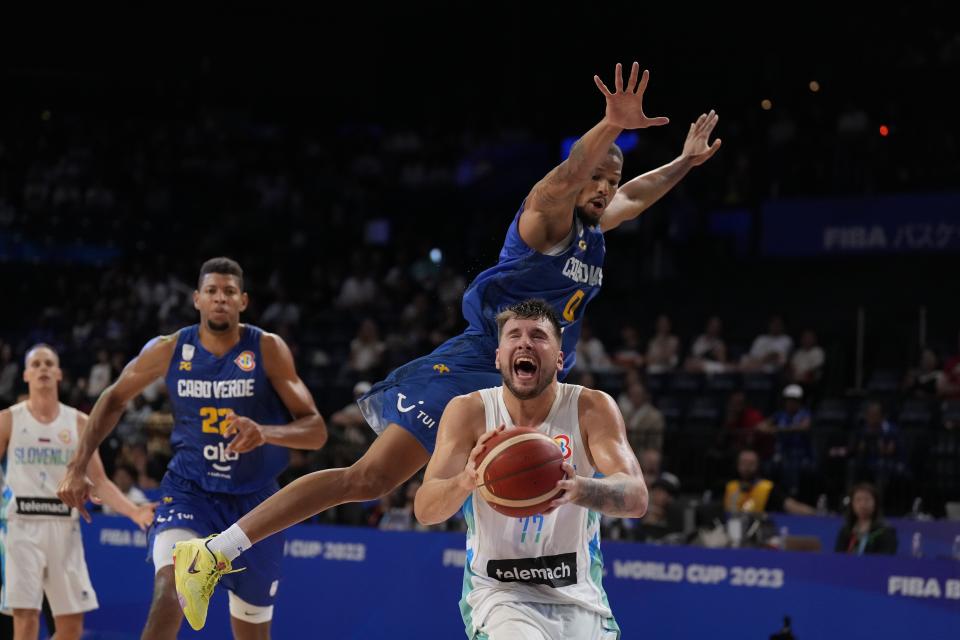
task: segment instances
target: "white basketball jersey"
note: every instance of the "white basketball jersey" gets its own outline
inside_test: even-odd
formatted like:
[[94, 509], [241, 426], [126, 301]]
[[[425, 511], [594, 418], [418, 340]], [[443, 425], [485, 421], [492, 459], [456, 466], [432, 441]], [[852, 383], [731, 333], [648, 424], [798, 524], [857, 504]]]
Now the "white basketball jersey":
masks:
[[65, 475], [67, 465], [74, 455], [78, 444], [77, 410], [60, 403], [58, 416], [50, 423], [42, 423], [36, 420], [27, 408], [26, 401], [11, 407], [12, 429], [6, 455], [7, 460], [2, 512], [9, 519], [28, 517], [32, 519], [47, 518], [76, 518], [77, 514], [59, 500], [56, 492], [58, 485]]
[[[463, 598], [461, 608], [467, 629], [472, 630], [481, 625], [495, 604], [517, 601], [539, 603], [577, 605], [607, 618], [612, 616], [601, 582], [603, 564], [599, 544], [600, 514], [577, 505], [567, 504], [550, 514], [521, 518], [512, 518], [494, 511], [476, 489], [465, 503], [463, 509], [468, 528]], [[583, 386], [559, 384], [557, 396], [547, 417], [537, 429], [552, 438], [560, 445], [566, 459], [580, 476], [592, 477], [597, 473], [590, 463], [580, 435], [579, 418], [579, 399]], [[488, 432], [503, 423], [509, 428], [515, 426], [503, 402], [502, 386], [479, 391], [483, 401]]]

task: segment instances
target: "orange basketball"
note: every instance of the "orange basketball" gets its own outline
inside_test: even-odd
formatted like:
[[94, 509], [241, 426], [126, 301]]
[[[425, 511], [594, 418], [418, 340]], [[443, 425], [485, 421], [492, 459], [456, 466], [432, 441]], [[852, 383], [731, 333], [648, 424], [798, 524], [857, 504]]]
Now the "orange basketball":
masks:
[[555, 485], [566, 476], [562, 469], [563, 453], [559, 445], [548, 436], [534, 429], [519, 427], [506, 430], [487, 441], [477, 460], [478, 490], [490, 506], [499, 513], [513, 517], [526, 517], [541, 513], [548, 508], [549, 503], [563, 492]]

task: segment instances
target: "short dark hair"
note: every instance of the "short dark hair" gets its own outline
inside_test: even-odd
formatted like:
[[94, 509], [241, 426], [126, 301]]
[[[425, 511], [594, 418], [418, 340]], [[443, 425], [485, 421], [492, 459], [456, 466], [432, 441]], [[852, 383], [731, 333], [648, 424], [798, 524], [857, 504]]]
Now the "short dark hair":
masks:
[[47, 349], [51, 351], [59, 362], [59, 355], [55, 348], [47, 343], [41, 342], [33, 345], [25, 352], [24, 359], [24, 366], [26, 366], [32, 353], [40, 349]]
[[622, 165], [624, 162], [624, 155], [620, 147], [616, 143], [612, 143], [607, 154], [617, 157], [620, 161]]
[[232, 259], [227, 257], [218, 257], [210, 259], [203, 263], [200, 270], [197, 289], [199, 290], [202, 286], [203, 280], [206, 275], [211, 273], [235, 276], [238, 280], [240, 290], [244, 291], [244, 285], [243, 270], [239, 263]]
[[499, 313], [496, 317], [499, 338], [507, 321], [514, 318], [539, 320], [544, 319], [548, 320], [554, 330], [558, 342], [562, 342], [562, 330], [559, 316], [554, 308], [544, 299], [535, 298], [521, 301], [510, 306]]

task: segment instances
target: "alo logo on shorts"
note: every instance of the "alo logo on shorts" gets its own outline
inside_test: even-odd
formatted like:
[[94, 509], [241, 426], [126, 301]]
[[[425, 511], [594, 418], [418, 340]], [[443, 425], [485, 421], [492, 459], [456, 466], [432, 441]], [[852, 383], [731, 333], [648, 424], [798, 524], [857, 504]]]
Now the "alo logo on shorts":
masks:
[[502, 582], [520, 582], [545, 585], [554, 588], [569, 586], [577, 584], [577, 553], [570, 553], [534, 558], [526, 558], [502, 560], [490, 560], [487, 564], [487, 572], [488, 576]]

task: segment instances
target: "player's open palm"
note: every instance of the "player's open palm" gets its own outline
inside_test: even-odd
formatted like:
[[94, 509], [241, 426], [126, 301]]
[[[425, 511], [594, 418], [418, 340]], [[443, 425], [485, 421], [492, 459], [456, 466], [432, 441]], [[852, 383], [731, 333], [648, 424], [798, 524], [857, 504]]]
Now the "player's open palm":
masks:
[[155, 511], [157, 504], [155, 501], [138, 505], [135, 511], [129, 516], [132, 521], [137, 524], [141, 531], [145, 531], [152, 523], [154, 519]]
[[634, 62], [626, 86], [624, 86], [622, 74], [622, 66], [619, 62], [616, 66], [615, 85], [615, 91], [611, 93], [599, 76], [595, 75], [594, 80], [606, 99], [606, 119], [612, 124], [623, 129], [637, 129], [668, 124], [669, 119], [665, 117], [648, 118], [643, 111], [643, 97], [649, 81], [649, 71], [645, 70], [640, 75], [638, 62]]
[[690, 159], [694, 167], [702, 164], [711, 158], [721, 146], [721, 141], [718, 137], [711, 145], [709, 139], [718, 121], [719, 117], [713, 109], [707, 114], [701, 114], [695, 122], [691, 123], [689, 131], [685, 141], [681, 155]]

